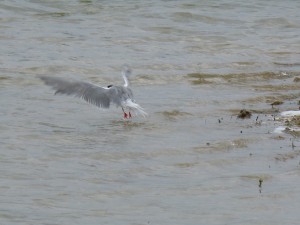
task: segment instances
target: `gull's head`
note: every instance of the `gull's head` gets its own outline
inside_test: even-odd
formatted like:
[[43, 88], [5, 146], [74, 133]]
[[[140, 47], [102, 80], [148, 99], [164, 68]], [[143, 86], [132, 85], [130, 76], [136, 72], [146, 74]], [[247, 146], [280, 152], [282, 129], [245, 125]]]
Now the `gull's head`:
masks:
[[122, 66], [122, 74], [128, 77], [132, 72], [131, 67], [130, 69], [129, 65], [125, 64]]
[[124, 85], [126, 88], [129, 84], [128, 77], [130, 76], [131, 72], [132, 72], [130, 67], [126, 64], [122, 66], [122, 75], [125, 83]]

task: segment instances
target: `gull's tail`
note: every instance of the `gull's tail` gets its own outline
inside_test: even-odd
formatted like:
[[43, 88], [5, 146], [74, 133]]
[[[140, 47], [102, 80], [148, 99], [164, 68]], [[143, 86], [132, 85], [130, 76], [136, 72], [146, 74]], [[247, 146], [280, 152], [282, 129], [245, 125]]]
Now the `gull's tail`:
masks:
[[131, 99], [127, 99], [124, 104], [124, 106], [130, 110], [134, 111], [137, 114], [138, 113], [142, 115], [144, 117], [148, 116], [148, 115], [141, 106], [136, 103], [134, 103]]

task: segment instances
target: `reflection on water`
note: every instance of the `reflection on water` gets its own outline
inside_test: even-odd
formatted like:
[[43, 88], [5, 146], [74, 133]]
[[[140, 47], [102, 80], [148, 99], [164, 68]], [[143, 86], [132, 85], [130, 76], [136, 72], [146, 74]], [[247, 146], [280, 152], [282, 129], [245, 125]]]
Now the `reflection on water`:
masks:
[[[189, 2], [161, 1], [155, 4], [147, 1], [132, 1], [128, 2], [83, 0], [63, 2], [22, 0], [0, 2], [1, 49], [0, 88], [0, 220], [7, 224], [206, 224], [298, 224], [299, 181], [299, 136], [285, 128], [279, 131], [278, 127], [298, 128], [298, 118], [285, 119], [279, 112], [290, 110], [299, 111], [299, 21], [299, 1], [278, 2], [256, 1], [251, 3], [231, 1], [193, 1]], [[132, 65], [133, 73], [131, 79], [137, 101], [143, 105], [150, 116], [146, 118], [135, 117], [124, 122], [121, 108], [103, 110], [88, 104], [81, 100], [66, 96], [57, 96], [37, 79], [37, 75], [53, 75], [107, 85], [112, 83], [121, 84], [120, 67], [125, 63]], [[252, 118], [238, 119], [237, 115], [242, 108], [252, 112]]]

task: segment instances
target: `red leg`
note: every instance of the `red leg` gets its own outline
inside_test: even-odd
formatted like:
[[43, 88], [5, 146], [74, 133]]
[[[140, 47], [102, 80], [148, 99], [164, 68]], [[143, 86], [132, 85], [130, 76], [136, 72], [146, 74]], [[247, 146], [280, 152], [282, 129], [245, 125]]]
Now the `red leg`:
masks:
[[128, 119], [128, 115], [124, 110], [122, 106], [122, 110], [124, 114], [124, 119]]

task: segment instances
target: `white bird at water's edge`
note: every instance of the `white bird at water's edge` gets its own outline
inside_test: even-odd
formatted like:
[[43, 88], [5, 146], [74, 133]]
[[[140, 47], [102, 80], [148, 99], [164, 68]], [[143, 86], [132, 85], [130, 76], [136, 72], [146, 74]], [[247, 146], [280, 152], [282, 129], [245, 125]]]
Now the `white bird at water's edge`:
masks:
[[[119, 86], [109, 85], [106, 87], [101, 87], [97, 85], [91, 83], [78, 81], [70, 81], [62, 78], [47, 76], [39, 76], [39, 78], [43, 80], [45, 84], [50, 86], [56, 91], [55, 94], [59, 94], [72, 95], [81, 98], [90, 103], [102, 108], [109, 108], [112, 102], [118, 107], [121, 106], [124, 114], [124, 119], [132, 118], [131, 112], [139, 113], [144, 117], [148, 115], [143, 108], [134, 101], [132, 91], [129, 87], [129, 82], [128, 78], [131, 73], [131, 69], [126, 65], [124, 65], [122, 71], [122, 76], [125, 82], [123, 86]], [[125, 112], [128, 110], [128, 113]]]

